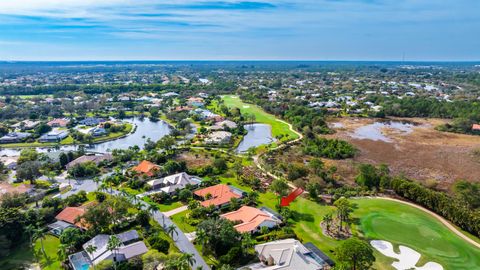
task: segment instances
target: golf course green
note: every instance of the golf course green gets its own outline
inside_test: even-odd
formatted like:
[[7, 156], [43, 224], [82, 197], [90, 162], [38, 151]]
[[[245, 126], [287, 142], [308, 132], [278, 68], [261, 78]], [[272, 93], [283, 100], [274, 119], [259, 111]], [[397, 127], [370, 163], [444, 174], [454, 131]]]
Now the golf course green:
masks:
[[299, 135], [290, 129], [289, 125], [285, 122], [279, 120], [273, 115], [266, 112], [258, 106], [253, 104], [244, 103], [238, 96], [230, 95], [225, 95], [227, 96], [222, 96], [225, 106], [230, 107], [235, 107], [239, 108], [242, 113], [247, 113], [255, 115], [256, 122], [270, 125], [272, 129], [272, 136], [277, 138], [282, 136], [281, 141], [287, 141], [299, 138]]
[[[352, 200], [357, 207], [353, 213], [353, 218], [357, 220], [357, 225], [352, 228], [369, 240], [383, 240], [391, 242], [394, 246], [403, 245], [409, 247], [423, 255], [417, 266], [421, 266], [429, 261], [437, 262], [443, 266], [445, 270], [470, 269], [480, 269], [480, 250], [456, 235], [435, 218], [424, 212], [411, 206], [397, 202], [381, 199], [362, 198]], [[392, 268], [383, 268], [391, 264], [392, 260], [376, 252], [377, 258], [383, 269], [394, 269]]]

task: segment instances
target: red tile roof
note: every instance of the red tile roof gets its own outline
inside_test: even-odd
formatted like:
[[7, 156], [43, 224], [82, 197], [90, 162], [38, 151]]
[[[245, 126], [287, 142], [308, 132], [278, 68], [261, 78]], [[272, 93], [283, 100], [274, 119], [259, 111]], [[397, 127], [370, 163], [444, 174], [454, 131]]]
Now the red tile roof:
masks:
[[257, 230], [260, 225], [266, 221], [270, 221], [275, 222], [269, 215], [259, 209], [252, 207], [247, 206], [243, 206], [236, 211], [231, 212], [221, 215], [220, 216], [229, 220], [233, 222], [241, 222], [233, 227], [241, 233], [250, 232]]
[[75, 222], [76, 219], [84, 214], [86, 210], [84, 207], [67, 207], [59, 213], [55, 218], [62, 221], [72, 224], [78, 227], [83, 229], [87, 229], [88, 227], [82, 222]]
[[228, 185], [222, 184], [217, 184], [219, 185], [212, 186], [202, 189], [195, 191], [194, 194], [201, 197], [205, 198], [209, 193], [211, 195], [211, 199], [206, 200], [201, 202], [201, 206], [207, 207], [211, 205], [219, 206], [230, 202], [231, 198], [241, 198], [242, 196], [232, 191], [232, 190]]
[[480, 131], [480, 124], [473, 124], [472, 126], [472, 130], [476, 131]]
[[157, 170], [159, 170], [159, 166], [149, 161], [145, 160], [142, 161], [142, 162], [132, 169], [138, 173], [143, 174], [144, 174], [150, 177], [154, 176]]

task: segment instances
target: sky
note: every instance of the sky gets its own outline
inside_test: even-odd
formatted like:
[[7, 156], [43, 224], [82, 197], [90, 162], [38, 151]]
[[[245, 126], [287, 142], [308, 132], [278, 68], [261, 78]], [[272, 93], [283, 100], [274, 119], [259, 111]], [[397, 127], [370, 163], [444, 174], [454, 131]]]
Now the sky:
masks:
[[0, 0], [0, 60], [245, 60], [398, 60], [417, 61], [425, 60], [446, 61], [480, 61], [480, 0], [257, 0], [242, 1], [232, 0], [200, 1], [182, 0]]

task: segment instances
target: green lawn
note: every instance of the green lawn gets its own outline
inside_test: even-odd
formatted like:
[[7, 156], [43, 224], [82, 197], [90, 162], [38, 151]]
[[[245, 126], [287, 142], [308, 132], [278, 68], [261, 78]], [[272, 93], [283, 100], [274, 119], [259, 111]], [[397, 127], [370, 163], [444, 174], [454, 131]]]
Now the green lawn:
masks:
[[185, 221], [187, 214], [190, 213], [190, 210], [188, 210], [174, 215], [170, 217], [173, 222], [185, 233], [188, 233], [193, 232], [197, 229], [195, 227], [189, 224]]
[[[421, 210], [396, 202], [379, 199], [357, 199], [353, 200], [358, 206], [354, 213], [354, 217], [358, 219], [358, 226], [353, 228], [358, 230], [368, 239], [372, 239], [385, 240], [391, 242], [395, 245], [403, 245], [412, 248], [423, 255], [421, 263], [432, 261], [439, 263], [443, 266], [445, 270], [452, 269], [480, 269], [480, 250], [455, 235], [437, 220]], [[379, 258], [383, 261], [389, 261], [384, 258]]]
[[167, 212], [169, 211], [180, 207], [183, 206], [183, 203], [179, 201], [169, 203], [165, 204], [161, 204], [153, 202], [149, 197], [144, 197], [143, 200], [148, 203], [150, 204], [154, 204], [158, 207], [160, 212]]
[[275, 116], [268, 113], [258, 106], [257, 105], [244, 103], [238, 96], [228, 95], [222, 97], [225, 105], [229, 107], [236, 107], [240, 109], [242, 113], [247, 113], [254, 114], [256, 118], [256, 122], [260, 123], [269, 124], [272, 128], [272, 137], [284, 136], [281, 141], [285, 141], [292, 140], [298, 138], [298, 135], [290, 129], [286, 123], [278, 121], [278, 120]]
[[42, 270], [54, 270], [61, 269], [61, 263], [58, 259], [57, 253], [60, 242], [58, 238], [51, 235], [47, 235], [43, 241], [43, 243], [47, 257], [45, 257], [41, 249], [40, 240], [36, 240], [34, 248], [34, 253], [40, 263]]

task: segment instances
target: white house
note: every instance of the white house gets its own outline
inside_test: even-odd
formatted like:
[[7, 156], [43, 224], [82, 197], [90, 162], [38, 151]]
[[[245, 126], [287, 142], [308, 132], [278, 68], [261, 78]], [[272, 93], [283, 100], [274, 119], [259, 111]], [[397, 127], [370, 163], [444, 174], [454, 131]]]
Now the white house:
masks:
[[191, 176], [184, 172], [180, 173], [164, 177], [165, 178], [155, 179], [146, 183], [153, 189], [149, 193], [149, 194], [161, 192], [166, 192], [164, 193], [170, 194], [174, 193], [178, 190], [184, 189], [188, 185], [196, 186], [201, 183], [201, 179], [195, 176]]

